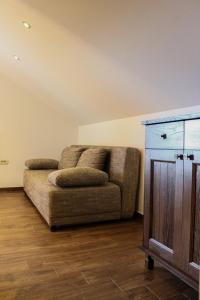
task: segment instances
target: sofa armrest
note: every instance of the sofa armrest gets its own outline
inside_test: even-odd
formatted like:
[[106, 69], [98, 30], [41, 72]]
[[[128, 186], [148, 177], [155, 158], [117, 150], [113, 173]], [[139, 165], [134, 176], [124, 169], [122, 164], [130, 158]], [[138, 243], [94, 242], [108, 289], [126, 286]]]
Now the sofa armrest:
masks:
[[28, 169], [33, 170], [37, 170], [58, 169], [58, 163], [60, 163], [56, 160], [52, 159], [36, 158], [38, 159], [30, 159], [25, 162], [25, 165]]

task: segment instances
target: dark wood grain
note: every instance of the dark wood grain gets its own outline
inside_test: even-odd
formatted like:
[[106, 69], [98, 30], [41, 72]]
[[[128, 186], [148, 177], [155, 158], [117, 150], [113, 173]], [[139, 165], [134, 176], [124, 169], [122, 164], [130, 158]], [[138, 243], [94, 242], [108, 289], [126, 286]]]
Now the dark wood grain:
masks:
[[[183, 193], [181, 191], [183, 188], [183, 161], [177, 160], [176, 155], [182, 152], [179, 150], [161, 150], [163, 151], [146, 149], [145, 176], [145, 212], [144, 225], [144, 247], [153, 250], [156, 254], [165, 259], [178, 266], [182, 263], [179, 257], [178, 252], [182, 250], [181, 241], [182, 220], [181, 207]], [[178, 201], [174, 201], [177, 197]]]
[[175, 296], [181, 298], [185, 295], [193, 295], [191, 299], [198, 300], [198, 295], [192, 289], [168, 272], [156, 264], [153, 272], [146, 270], [144, 263], [144, 254], [140, 247], [142, 243], [142, 235], [143, 227], [141, 222], [137, 219], [124, 222], [110, 222], [90, 225], [71, 227], [52, 233], [48, 229], [37, 211], [22, 192], [5, 193], [0, 193], [0, 299], [6, 300], [112, 300], [149, 299], [149, 300], [168, 299]]
[[194, 208], [194, 245], [193, 258], [193, 262], [197, 263], [195, 264], [200, 264], [200, 161], [199, 163], [196, 167], [196, 194]]
[[[183, 149], [184, 143], [184, 122], [173, 122], [175, 123], [166, 124], [162, 124], [150, 125], [146, 127], [146, 148], [159, 149]], [[167, 136], [164, 139], [163, 136]]]
[[199, 286], [197, 282], [192, 279], [190, 275], [183, 272], [178, 268], [172, 264], [162, 258], [158, 255], [154, 253], [155, 252], [149, 249], [145, 249], [146, 256], [151, 256], [154, 260], [154, 261], [159, 263], [161, 265], [167, 270], [171, 272], [173, 274], [179, 278], [184, 282], [188, 284], [189, 286], [193, 287], [193, 289], [197, 291], [199, 290]]
[[168, 162], [154, 161], [154, 174], [152, 175], [153, 181], [153, 224], [152, 237], [163, 244], [172, 249], [173, 249], [174, 220], [173, 216], [174, 212], [175, 190], [176, 167], [174, 162]]
[[200, 258], [199, 254], [200, 250], [200, 151], [192, 151], [187, 150], [185, 153], [186, 155], [191, 153], [195, 156], [193, 161], [187, 160], [184, 163], [184, 195], [183, 210], [184, 220], [183, 225], [184, 239], [185, 243], [183, 260], [185, 263], [185, 271], [189, 273], [197, 282], [199, 278], [200, 266]]

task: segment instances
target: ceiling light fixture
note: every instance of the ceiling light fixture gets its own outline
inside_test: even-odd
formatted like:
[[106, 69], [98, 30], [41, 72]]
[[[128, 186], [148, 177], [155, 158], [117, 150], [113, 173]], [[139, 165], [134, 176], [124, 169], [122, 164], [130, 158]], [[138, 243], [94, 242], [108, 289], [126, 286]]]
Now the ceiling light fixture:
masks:
[[20, 59], [17, 55], [13, 55], [13, 57], [16, 61], [20, 61]]
[[25, 21], [22, 22], [25, 28], [30, 29], [31, 27], [30, 23], [29, 23]]

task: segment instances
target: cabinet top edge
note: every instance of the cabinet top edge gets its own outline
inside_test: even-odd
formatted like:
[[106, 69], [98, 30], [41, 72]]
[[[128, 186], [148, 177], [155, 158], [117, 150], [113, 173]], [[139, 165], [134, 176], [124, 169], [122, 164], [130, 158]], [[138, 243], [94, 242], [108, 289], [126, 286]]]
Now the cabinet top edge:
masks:
[[194, 113], [179, 115], [177, 115], [166, 117], [155, 119], [141, 121], [142, 125], [150, 125], [164, 123], [174, 122], [181, 121], [189, 120], [200, 119], [200, 112], [196, 112], [198, 113]]

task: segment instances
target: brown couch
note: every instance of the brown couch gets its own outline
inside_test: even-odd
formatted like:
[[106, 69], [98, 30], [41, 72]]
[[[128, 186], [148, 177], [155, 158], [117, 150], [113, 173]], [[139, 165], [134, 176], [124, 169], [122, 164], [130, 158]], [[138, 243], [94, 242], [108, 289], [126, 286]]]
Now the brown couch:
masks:
[[[105, 169], [109, 176], [109, 182], [102, 186], [76, 187], [68, 187], [66, 188], [55, 186], [48, 182], [48, 175], [54, 170], [34, 170], [26, 169], [24, 173], [24, 190], [27, 195], [52, 229], [57, 226], [75, 224], [95, 222], [118, 219], [124, 219], [131, 218], [135, 210], [136, 201], [139, 178], [139, 172], [140, 154], [137, 149], [128, 147], [101, 147], [108, 150], [108, 156]], [[86, 148], [100, 148], [100, 146], [83, 146]], [[80, 145], [74, 145], [73, 147], [80, 147]]]

